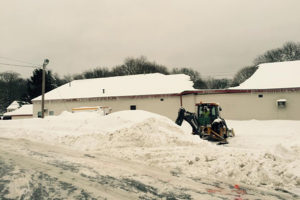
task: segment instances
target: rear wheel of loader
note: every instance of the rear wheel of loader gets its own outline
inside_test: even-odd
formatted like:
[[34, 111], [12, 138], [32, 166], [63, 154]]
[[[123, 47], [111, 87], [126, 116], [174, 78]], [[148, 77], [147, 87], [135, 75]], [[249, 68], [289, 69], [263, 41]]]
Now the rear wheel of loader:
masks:
[[[227, 132], [222, 123], [220, 122], [216, 122], [212, 124], [212, 130], [219, 135], [224, 138], [228, 137], [227, 136]], [[216, 139], [219, 139], [218, 136], [215, 135]]]

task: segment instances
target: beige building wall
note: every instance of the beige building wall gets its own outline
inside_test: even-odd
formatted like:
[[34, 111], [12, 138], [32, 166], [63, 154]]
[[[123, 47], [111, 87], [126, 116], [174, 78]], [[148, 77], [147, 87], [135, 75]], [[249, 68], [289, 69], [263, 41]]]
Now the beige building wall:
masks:
[[[49, 115], [52, 110], [54, 115], [60, 115], [63, 111], [67, 111], [71, 112], [72, 108], [88, 106], [108, 106], [112, 108], [112, 112], [115, 112], [125, 110], [130, 110], [130, 106], [135, 105], [137, 110], [143, 110], [156, 113], [168, 117], [172, 120], [175, 120], [177, 116], [178, 110], [180, 106], [180, 96], [159, 96], [155, 97], [126, 97], [114, 98], [92, 99], [81, 99], [71, 101], [69, 100], [67, 101], [61, 100], [45, 101], [45, 107], [46, 111], [45, 116]], [[33, 101], [33, 113], [34, 117], [38, 117], [38, 112], [41, 111], [41, 101]]]
[[25, 119], [29, 119], [34, 117], [32, 116], [12, 116], [12, 120]]
[[[295, 91], [293, 92], [273, 92], [251, 93], [238, 93], [216, 94], [190, 94], [182, 96], [182, 102], [183, 106], [187, 111], [196, 112], [195, 104], [201, 102], [212, 102], [219, 103], [222, 108], [221, 114], [223, 118], [235, 120], [247, 120], [251, 119], [266, 120], [279, 119], [300, 120], [300, 91]], [[176, 119], [180, 105], [180, 96], [158, 96], [156, 97], [130, 97], [114, 98], [92, 99], [83, 99], [75, 101], [66, 101], [60, 100], [50, 101], [46, 101], [45, 105], [45, 109], [47, 109], [46, 116], [50, 114], [50, 110], [54, 112], [54, 115], [59, 115], [62, 111], [67, 111], [71, 112], [72, 108], [87, 106], [108, 106], [112, 108], [112, 112], [115, 112], [125, 110], [130, 110], [130, 105], [136, 105], [137, 110], [144, 110], [166, 116], [172, 120]], [[33, 117], [37, 117], [37, 113], [41, 110], [41, 106], [40, 101], [33, 101]], [[287, 100], [285, 109], [277, 106], [277, 100], [283, 99]], [[263, 95], [263, 97], [259, 97], [259, 95]]]
[[[195, 95], [191, 94], [183, 96], [183, 106], [188, 110], [195, 112], [195, 107], [191, 104], [199, 103], [200, 101], [205, 102], [212, 102], [219, 103], [222, 108], [221, 116], [226, 119], [243, 120], [256, 119], [260, 120], [283, 119], [296, 120], [300, 120], [300, 91], [294, 91], [292, 92], [273, 92], [251, 93], [238, 93], [216, 94]], [[286, 107], [282, 108], [278, 107], [277, 102], [280, 99], [286, 99]], [[259, 95], [264, 95], [260, 98]]]

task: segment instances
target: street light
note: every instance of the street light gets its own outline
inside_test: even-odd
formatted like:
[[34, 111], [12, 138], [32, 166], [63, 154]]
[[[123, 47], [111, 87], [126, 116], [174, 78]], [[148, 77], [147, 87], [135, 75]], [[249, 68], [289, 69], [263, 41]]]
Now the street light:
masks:
[[42, 76], [42, 96], [41, 111], [41, 118], [44, 118], [44, 101], [45, 85], [45, 69], [47, 65], [49, 62], [49, 60], [48, 59], [44, 59], [43, 67]]

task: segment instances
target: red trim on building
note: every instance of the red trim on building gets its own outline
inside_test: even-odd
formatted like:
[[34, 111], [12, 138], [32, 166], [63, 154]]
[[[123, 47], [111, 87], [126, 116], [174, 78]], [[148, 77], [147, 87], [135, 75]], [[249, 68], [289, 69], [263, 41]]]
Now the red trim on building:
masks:
[[219, 94], [236, 93], [255, 93], [272, 92], [291, 92], [300, 91], [300, 87], [296, 87], [298, 88], [285, 88], [267, 89], [227, 89], [205, 90], [187, 91], [185, 91], [181, 93], [182, 95], [193, 94]]
[[[300, 87], [295, 87], [297, 88], [286, 88], [266, 89], [218, 89], [198, 90], [184, 91], [180, 93], [165, 94], [161, 94], [141, 95], [119, 96], [103, 97], [85, 97], [81, 98], [63, 99], [56, 99], [46, 100], [46, 102], [53, 101], [61, 101], [61, 100], [69, 102], [71, 101], [75, 101], [90, 100], [94, 101], [103, 100], [116, 100], [122, 98], [129, 98], [133, 99], [138, 98], [147, 98], [151, 97], [158, 98], [156, 97], [176, 96], [180, 96], [180, 102], [182, 106], [182, 95], [193, 94], [204, 94], [221, 94], [242, 93], [252, 93], [273, 92], [291, 92], [300, 91]], [[34, 100], [34, 102], [38, 102], [42, 100]]]
[[[116, 100], [122, 98], [128, 98], [132, 99], [139, 98], [145, 98], [154, 97], [154, 98], [174, 96], [179, 96], [182, 94], [178, 93], [173, 93], [171, 94], [161, 94], [143, 95], [138, 95], [124, 96], [120, 96], [102, 97], [85, 97], [81, 98], [63, 99], [57, 99], [45, 100], [46, 102], [53, 101], [62, 101], [60, 100], [67, 101], [74, 101], [89, 100], [95, 101], [100, 100]], [[35, 100], [32, 102], [39, 102], [42, 100]]]

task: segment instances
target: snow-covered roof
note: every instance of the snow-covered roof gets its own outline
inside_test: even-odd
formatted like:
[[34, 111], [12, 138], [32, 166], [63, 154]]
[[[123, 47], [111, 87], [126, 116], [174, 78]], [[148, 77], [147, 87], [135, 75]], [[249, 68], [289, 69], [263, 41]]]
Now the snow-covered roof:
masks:
[[20, 106], [18, 102], [17, 101], [13, 101], [7, 108], [9, 110], [14, 110], [19, 108]]
[[15, 110], [11, 112], [8, 112], [4, 113], [4, 116], [10, 116], [25, 115], [33, 115], [33, 105], [31, 104], [27, 104], [29, 105], [24, 105], [18, 109]]
[[[188, 75], [180, 74], [170, 75], [166, 75], [158, 73], [151, 74], [146, 74], [125, 76], [121, 76], [104, 78], [100, 78], [79, 80], [75, 80], [57, 88], [45, 94], [45, 100], [64, 99], [83, 98], [106, 97], [127, 96], [146, 95], [169, 94], [180, 93], [186, 90], [194, 90], [193, 83]], [[40, 96], [32, 100], [41, 100], [41, 96]]]
[[264, 89], [287, 88], [295, 88], [300, 87], [300, 81], [299, 77], [300, 73], [300, 61], [289, 61], [287, 62], [281, 62], [261, 64], [258, 67], [257, 71], [248, 79], [239, 86], [232, 88], [233, 89]]

